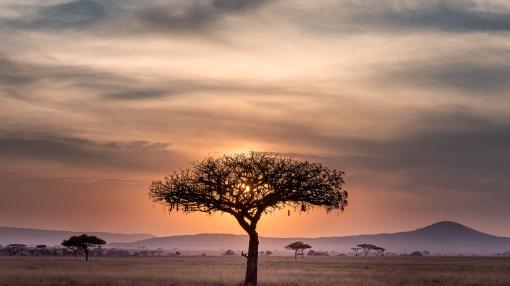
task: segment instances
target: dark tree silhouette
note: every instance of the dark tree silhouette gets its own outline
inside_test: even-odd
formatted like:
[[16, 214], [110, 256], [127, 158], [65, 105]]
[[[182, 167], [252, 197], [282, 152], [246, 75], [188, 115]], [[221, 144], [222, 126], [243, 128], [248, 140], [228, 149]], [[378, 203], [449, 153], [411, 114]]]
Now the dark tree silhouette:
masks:
[[384, 256], [384, 253], [386, 249], [385, 249], [381, 247], [377, 246], [373, 248], [376, 252], [375, 255], [378, 256]]
[[85, 260], [88, 261], [89, 251], [90, 247], [97, 247], [105, 244], [105, 241], [95, 236], [88, 236], [87, 234], [83, 234], [79, 236], [73, 236], [68, 239], [63, 241], [61, 245], [70, 249], [73, 251], [75, 257], [79, 249], [83, 250], [85, 255]]
[[296, 251], [295, 252], [295, 257], [296, 259], [298, 255], [301, 255], [302, 258], [304, 258], [304, 250], [310, 248], [311, 248], [311, 246], [300, 241], [296, 242], [294, 242], [284, 247], [287, 249]]
[[75, 258], [77, 257], [77, 252], [78, 252], [80, 248], [72, 243], [75, 243], [71, 241], [70, 240], [69, 238], [68, 240], [64, 240], [61, 244], [63, 246], [72, 251]]
[[318, 163], [304, 162], [267, 153], [251, 152], [247, 154], [240, 154], [218, 158], [208, 158], [202, 161], [194, 162], [191, 168], [174, 172], [160, 181], [154, 181], [151, 186], [149, 194], [154, 202], [160, 202], [168, 206], [171, 212], [181, 210], [186, 213], [201, 212], [210, 214], [218, 212], [227, 213], [235, 217], [239, 224], [249, 234], [246, 275], [244, 285], [249, 286], [257, 284], [258, 242], [257, 224], [262, 215], [287, 206], [305, 211], [314, 206], [324, 207], [328, 211], [338, 209], [343, 210], [347, 203], [347, 192], [343, 190], [343, 172], [325, 167]]
[[383, 248], [372, 244], [361, 244], [356, 246], [359, 246], [355, 248], [350, 248], [355, 251], [355, 255], [358, 256], [358, 252], [361, 248], [366, 256], [369, 255], [370, 251], [373, 250], [375, 251], [375, 256], [384, 256], [384, 251], [387, 250]]
[[24, 250], [27, 245], [23, 244], [18, 244], [14, 243], [16, 244], [9, 244], [6, 249], [7, 251], [9, 256], [15, 256], [20, 252]]
[[356, 246], [360, 247], [363, 251], [365, 256], [366, 256], [371, 252], [369, 251], [373, 249], [377, 246], [370, 244], [361, 244]]
[[359, 247], [355, 247], [350, 249], [353, 250], [355, 256], [359, 256], [359, 251], [362, 249]]
[[226, 256], [231, 256], [235, 254], [236, 253], [232, 250], [227, 250], [222, 254]]

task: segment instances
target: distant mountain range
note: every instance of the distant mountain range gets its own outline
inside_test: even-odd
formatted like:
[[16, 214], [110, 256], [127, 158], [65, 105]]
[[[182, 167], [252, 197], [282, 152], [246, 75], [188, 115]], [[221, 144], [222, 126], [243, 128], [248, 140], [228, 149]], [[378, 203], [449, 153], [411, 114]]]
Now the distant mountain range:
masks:
[[[311, 245], [314, 250], [334, 251], [346, 253], [353, 247], [362, 243], [378, 245], [396, 254], [409, 253], [416, 250], [422, 251], [427, 250], [433, 254], [453, 255], [464, 254], [469, 255], [473, 254], [488, 255], [504, 252], [510, 250], [510, 238], [495, 236], [480, 232], [455, 222], [444, 221], [411, 231], [403, 232], [365, 235], [310, 238], [296, 237], [281, 238], [269, 237], [260, 237], [260, 250], [269, 250], [283, 253], [285, 245], [295, 241], [303, 241]], [[88, 232], [106, 240], [109, 247], [126, 248], [152, 248], [175, 249], [193, 251], [217, 251], [229, 249], [238, 251], [247, 249], [248, 236], [227, 234], [204, 234], [158, 237], [148, 234], [124, 234], [93, 232]], [[58, 245], [63, 239], [78, 233], [73, 232], [0, 227], [0, 244], [14, 243]]]
[[[284, 238], [260, 237], [260, 250], [283, 251], [285, 245], [295, 241], [303, 241], [311, 245], [315, 250], [332, 251], [347, 253], [353, 247], [362, 243], [378, 245], [396, 254], [407, 253], [417, 250], [421, 251], [427, 250], [433, 254], [453, 255], [464, 254], [475, 254], [486, 255], [498, 253], [510, 250], [510, 238], [494, 236], [480, 232], [455, 222], [443, 221], [412, 231], [392, 233], [334, 237], [324, 237], [312, 238], [294, 237]], [[221, 249], [246, 250], [248, 239], [245, 235], [217, 234], [198, 234], [191, 235], [159, 237], [128, 243], [117, 243], [112, 245], [117, 247], [130, 248], [141, 248], [139, 247], [191, 250], [215, 250]]]
[[97, 236], [103, 239], [108, 243], [112, 242], [125, 243], [153, 238], [156, 236], [149, 234], [126, 234], [102, 232], [77, 232], [54, 230], [46, 230], [25, 228], [5, 227], [0, 227], [0, 245], [4, 245], [12, 243], [19, 243], [28, 245], [45, 244], [50, 246], [55, 245], [59, 245], [63, 240], [68, 238], [73, 235], [79, 235], [85, 233]]

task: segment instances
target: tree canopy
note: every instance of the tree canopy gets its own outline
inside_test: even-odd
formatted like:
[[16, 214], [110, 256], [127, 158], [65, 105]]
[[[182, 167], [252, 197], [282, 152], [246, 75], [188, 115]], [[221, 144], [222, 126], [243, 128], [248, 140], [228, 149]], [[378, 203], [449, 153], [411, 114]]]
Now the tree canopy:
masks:
[[287, 249], [296, 251], [295, 252], [295, 258], [299, 255], [301, 255], [303, 259], [304, 255], [304, 250], [306, 249], [313, 248], [308, 244], [306, 244], [301, 241], [297, 241], [297, 242], [290, 243], [290, 244], [284, 247]]
[[90, 236], [86, 234], [84, 234], [77, 236], [73, 236], [68, 239], [63, 241], [61, 244], [63, 246], [72, 249], [76, 257], [76, 251], [81, 248], [84, 252], [86, 261], [88, 261], [88, 254], [89, 248], [98, 246], [103, 245], [106, 243], [104, 240], [99, 238], [95, 236]]
[[320, 164], [307, 161], [299, 161], [292, 158], [281, 157], [267, 153], [250, 152], [249, 154], [240, 154], [218, 158], [208, 158], [202, 161], [194, 162], [192, 168], [173, 172], [162, 180], [153, 182], [150, 188], [150, 197], [156, 202], [162, 202], [169, 206], [169, 210], [182, 211], [186, 213], [197, 212], [203, 212], [211, 214], [217, 212], [224, 212], [235, 216], [245, 230], [252, 228], [263, 214], [288, 206], [304, 211], [316, 206], [324, 207], [328, 211], [336, 209], [343, 210], [347, 205], [347, 193], [343, 188], [343, 172], [325, 167]]
[[293, 250], [300, 249], [306, 249], [311, 248], [311, 246], [300, 241], [296, 242], [294, 242], [284, 247], [287, 249]]
[[162, 203], [168, 207], [170, 211], [181, 211], [185, 213], [200, 212], [211, 214], [219, 212], [231, 214], [250, 237], [246, 280], [244, 285], [256, 285], [256, 270], [258, 251], [258, 235], [256, 231], [257, 224], [263, 214], [287, 207], [293, 208], [304, 212], [315, 207], [323, 207], [326, 211], [343, 210], [347, 205], [348, 193], [343, 189], [344, 181], [344, 172], [326, 167], [319, 163], [298, 160], [269, 153], [251, 152], [233, 155], [228, 155], [218, 158], [209, 157], [201, 161], [193, 162], [191, 168], [175, 171], [162, 180], [155, 181], [150, 185], [149, 196], [155, 202]]
[[359, 248], [363, 249], [365, 256], [366, 256], [371, 252], [369, 251], [374, 250], [376, 256], [379, 255], [383, 256], [386, 249], [372, 244], [361, 244], [356, 246], [360, 247], [358, 248], [352, 248], [355, 252], [355, 254], [357, 257]]

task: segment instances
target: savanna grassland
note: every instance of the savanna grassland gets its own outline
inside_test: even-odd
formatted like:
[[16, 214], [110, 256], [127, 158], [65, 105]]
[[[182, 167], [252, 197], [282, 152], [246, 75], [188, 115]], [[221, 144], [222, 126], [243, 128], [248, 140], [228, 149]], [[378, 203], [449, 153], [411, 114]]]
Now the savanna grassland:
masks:
[[[303, 260], [286, 257], [261, 257], [259, 269], [259, 285], [272, 285], [276, 286], [293, 285], [343, 285], [348, 286], [361, 285], [365, 286], [378, 285], [457, 285], [510, 285], [510, 258], [458, 257], [344, 257], [307, 257]], [[146, 258], [136, 257], [128, 258], [94, 257], [88, 263], [73, 258], [3, 257], [0, 260], [0, 285], [29, 285], [40, 286], [83, 285], [139, 286], [148, 285], [202, 285], [207, 286], [238, 285], [244, 280], [244, 257], [156, 257]]]

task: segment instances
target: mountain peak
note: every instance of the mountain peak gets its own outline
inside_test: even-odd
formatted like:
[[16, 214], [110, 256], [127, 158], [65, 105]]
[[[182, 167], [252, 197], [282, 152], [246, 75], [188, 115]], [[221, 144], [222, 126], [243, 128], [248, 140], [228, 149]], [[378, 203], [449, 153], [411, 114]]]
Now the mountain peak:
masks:
[[478, 231], [456, 222], [450, 221], [441, 221], [430, 225], [423, 228], [417, 229], [416, 232], [424, 234], [434, 235], [439, 237], [444, 236], [442, 237], [459, 238], [464, 238], [472, 236], [490, 236], [486, 234]]
[[437, 222], [423, 228], [466, 228], [470, 229], [464, 225], [457, 222], [451, 221], [439, 221], [441, 222]]

